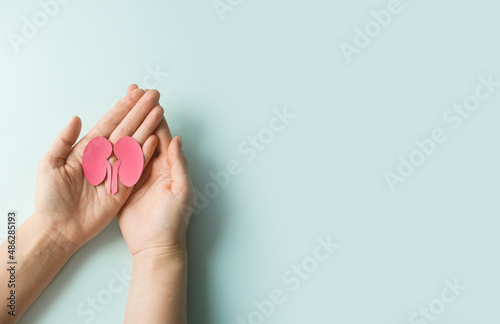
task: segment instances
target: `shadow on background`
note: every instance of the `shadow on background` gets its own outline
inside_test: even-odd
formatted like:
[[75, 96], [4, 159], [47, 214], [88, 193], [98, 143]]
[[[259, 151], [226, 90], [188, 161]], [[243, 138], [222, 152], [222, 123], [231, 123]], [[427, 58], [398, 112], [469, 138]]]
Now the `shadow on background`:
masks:
[[[222, 201], [224, 194], [222, 189], [217, 197], [209, 200], [209, 204], [197, 214], [192, 215], [188, 231], [187, 240], [189, 260], [188, 275], [188, 323], [193, 324], [215, 324], [211, 303], [214, 299], [215, 292], [211, 291], [211, 277], [210, 268], [212, 252], [217, 244], [217, 240], [221, 235], [226, 217], [225, 208], [226, 204]], [[215, 164], [211, 155], [203, 154], [206, 150], [202, 150], [203, 140], [211, 136], [204, 133], [204, 129], [199, 119], [183, 119], [189, 117], [184, 115], [177, 122], [186, 130], [181, 135], [183, 139], [183, 147], [188, 158], [193, 186], [202, 192], [206, 183], [212, 181], [209, 175], [210, 171], [218, 171], [223, 168]]]
[[[223, 198], [223, 188], [221, 194], [210, 201], [209, 205], [197, 215], [193, 214], [190, 222], [187, 239], [189, 259], [188, 282], [188, 318], [190, 324], [215, 324], [211, 311], [210, 300], [214, 300], [210, 292], [210, 264], [211, 252], [216, 245], [217, 239], [221, 234], [225, 217]], [[95, 251], [124, 240], [115, 218], [102, 232], [78, 251], [63, 268], [54, 280], [25, 314], [19, 322], [21, 324], [36, 323], [38, 318], [47, 316], [47, 312], [57, 306], [57, 301], [63, 296], [62, 292], [73, 284], [77, 278], [85, 276], [82, 272], [85, 264], [95, 257]], [[208, 175], [210, 171], [218, 171], [220, 166], [215, 165], [210, 156], [201, 153], [205, 150], [200, 149], [204, 138], [210, 135], [203, 133], [203, 125], [183, 114], [180, 116], [176, 116], [175, 125], [181, 128], [180, 134], [176, 134], [175, 127], [171, 128], [173, 135], [181, 135], [183, 139], [183, 148], [189, 161], [190, 171], [194, 187], [202, 191], [205, 184], [211, 181]], [[124, 314], [118, 314], [116, 323], [121, 323]], [[84, 322], [82, 318], [78, 318], [75, 312], [75, 320]], [[98, 317], [92, 322], [99, 323]], [[88, 296], [82, 296], [82, 301]], [[73, 319], [68, 319], [69, 324]]]
[[[39, 298], [28, 310], [18, 323], [25, 324], [37, 323], [39, 317], [45, 318], [49, 310], [53, 311], [56, 306], [57, 302], [62, 296], [62, 292], [69, 287], [73, 287], [72, 283], [80, 277], [84, 277], [85, 265], [96, 256], [95, 253], [104, 247], [116, 244], [123, 240], [116, 218], [102, 231], [102, 232], [77, 251], [49, 285]], [[71, 312], [74, 316], [63, 323], [65, 324], [74, 321], [77, 323], [84, 323], [83, 318], [77, 316], [76, 312]], [[103, 264], [103, 275], [109, 276], [109, 269]], [[81, 303], [89, 296], [81, 294]], [[99, 323], [98, 317], [92, 322]], [[123, 314], [118, 318], [123, 319]], [[76, 310], [77, 303], [74, 304]]]

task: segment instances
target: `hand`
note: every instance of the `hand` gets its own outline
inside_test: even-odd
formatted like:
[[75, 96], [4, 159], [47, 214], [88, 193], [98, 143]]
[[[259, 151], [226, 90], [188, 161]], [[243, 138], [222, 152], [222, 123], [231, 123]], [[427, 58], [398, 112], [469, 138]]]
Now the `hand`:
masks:
[[[142, 253], [154, 251], [160, 254], [183, 251], [185, 247], [185, 236], [190, 216], [194, 207], [194, 196], [188, 169], [187, 161], [182, 150], [180, 137], [172, 138], [166, 121], [163, 117], [155, 133], [158, 139], [156, 153], [151, 159], [146, 167], [140, 180], [135, 186], [131, 195], [118, 215], [118, 222], [125, 240], [133, 256]], [[137, 91], [132, 88], [128, 89], [132, 91]]]
[[[157, 137], [152, 134], [163, 117], [163, 109], [159, 104], [159, 93], [153, 90], [146, 93], [131, 84], [129, 93], [116, 103], [114, 107], [98, 122], [92, 130], [75, 145], [81, 130], [81, 120], [77, 117], [73, 117], [69, 123], [56, 139], [40, 163], [37, 172], [37, 182], [35, 200], [35, 212], [33, 219], [39, 228], [50, 233], [59, 239], [63, 238], [67, 243], [77, 249], [99, 233], [114, 218], [133, 190], [120, 183], [117, 195], [111, 195], [107, 192], [105, 183], [94, 187], [84, 177], [81, 162], [84, 149], [89, 141], [95, 137], [102, 136], [108, 139], [113, 144], [123, 136], [131, 136], [137, 140], [142, 147], [146, 165], [153, 154], [158, 142]], [[110, 158], [112, 165], [114, 161]]]

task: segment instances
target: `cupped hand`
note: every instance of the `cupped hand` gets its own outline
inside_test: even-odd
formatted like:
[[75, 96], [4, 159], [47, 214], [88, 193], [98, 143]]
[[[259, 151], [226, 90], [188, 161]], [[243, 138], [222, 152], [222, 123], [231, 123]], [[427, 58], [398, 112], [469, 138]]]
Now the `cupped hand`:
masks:
[[[141, 252], [155, 250], [159, 253], [167, 253], [185, 249], [185, 236], [190, 217], [194, 207], [194, 194], [189, 174], [187, 161], [182, 150], [182, 145], [180, 137], [173, 138], [164, 117], [154, 133], [158, 140], [155, 153], [151, 158], [143, 173], [141, 178], [134, 188], [130, 196], [118, 215], [118, 222], [125, 240], [133, 256]], [[128, 89], [134, 92], [133, 87]]]
[[[88, 142], [95, 137], [102, 136], [106, 138], [114, 145], [117, 140], [124, 136], [131, 136], [137, 140], [142, 147], [146, 166], [154, 152], [158, 141], [157, 137], [153, 133], [163, 116], [163, 109], [159, 104], [159, 93], [154, 90], [146, 92], [131, 84], [128, 94], [116, 103], [114, 107], [75, 145], [81, 130], [81, 120], [77, 117], [73, 117], [69, 123], [57, 137], [40, 163], [38, 169], [35, 202], [35, 213], [33, 217], [42, 230], [46, 230], [58, 237], [63, 237], [68, 243], [78, 248], [95, 236], [113, 219], [133, 191], [133, 187], [128, 188], [120, 183], [116, 195], [109, 195], [104, 182], [97, 186], [91, 185], [84, 177], [82, 166], [82, 154]], [[109, 158], [112, 165], [114, 158]]]

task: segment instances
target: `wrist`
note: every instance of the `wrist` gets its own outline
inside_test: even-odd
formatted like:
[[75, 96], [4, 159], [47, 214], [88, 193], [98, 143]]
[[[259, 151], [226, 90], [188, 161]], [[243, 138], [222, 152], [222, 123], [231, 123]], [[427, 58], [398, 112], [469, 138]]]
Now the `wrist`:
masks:
[[32, 239], [36, 242], [40, 252], [45, 254], [57, 261], [66, 262], [80, 247], [71, 241], [59, 232], [46, 225], [39, 220], [39, 215], [35, 214], [28, 218], [23, 225], [28, 233], [25, 237]]
[[154, 266], [179, 266], [184, 267], [187, 263], [187, 250], [185, 244], [180, 245], [170, 246], [159, 246], [146, 248], [134, 254], [133, 255], [133, 261], [134, 265], [139, 264], [144, 265], [148, 264]]

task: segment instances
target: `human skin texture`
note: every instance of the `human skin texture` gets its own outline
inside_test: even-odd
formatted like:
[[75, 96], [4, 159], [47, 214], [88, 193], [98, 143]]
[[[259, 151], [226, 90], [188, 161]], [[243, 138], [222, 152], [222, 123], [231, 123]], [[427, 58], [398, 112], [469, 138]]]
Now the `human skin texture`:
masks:
[[[119, 100], [111, 110], [75, 145], [81, 130], [81, 120], [75, 116], [57, 137], [40, 163], [38, 169], [34, 213], [17, 229], [16, 264], [16, 317], [8, 315], [7, 308], [0, 312], [0, 323], [15, 323], [42, 292], [62, 267], [77, 250], [104, 229], [118, 213], [134, 190], [134, 187], [127, 188], [121, 183], [116, 195], [109, 195], [105, 185], [93, 186], [84, 177], [81, 165], [82, 154], [87, 143], [94, 137], [103, 136], [113, 144], [123, 136], [132, 136], [142, 147], [146, 167], [152, 157], [158, 143], [158, 138], [154, 133], [163, 117], [164, 110], [159, 104], [159, 92], [155, 90], [145, 91], [134, 87], [123, 99]], [[8, 241], [0, 245], [0, 263], [6, 266], [8, 254]], [[0, 299], [6, 301], [11, 291], [3, 284], [0, 288]], [[0, 271], [0, 282], [5, 283], [9, 280], [9, 272]], [[113, 163], [115, 158], [111, 157], [109, 162]]]
[[[154, 133], [158, 140], [155, 153], [146, 167], [141, 178], [134, 188], [131, 195], [118, 215], [118, 224], [133, 257], [132, 276], [126, 310], [125, 323], [139, 323], [186, 324], [187, 265], [186, 232], [194, 206], [194, 194], [189, 174], [187, 160], [183, 152], [180, 136], [173, 138], [164, 117]], [[137, 90], [133, 84], [128, 88], [129, 93]]]

